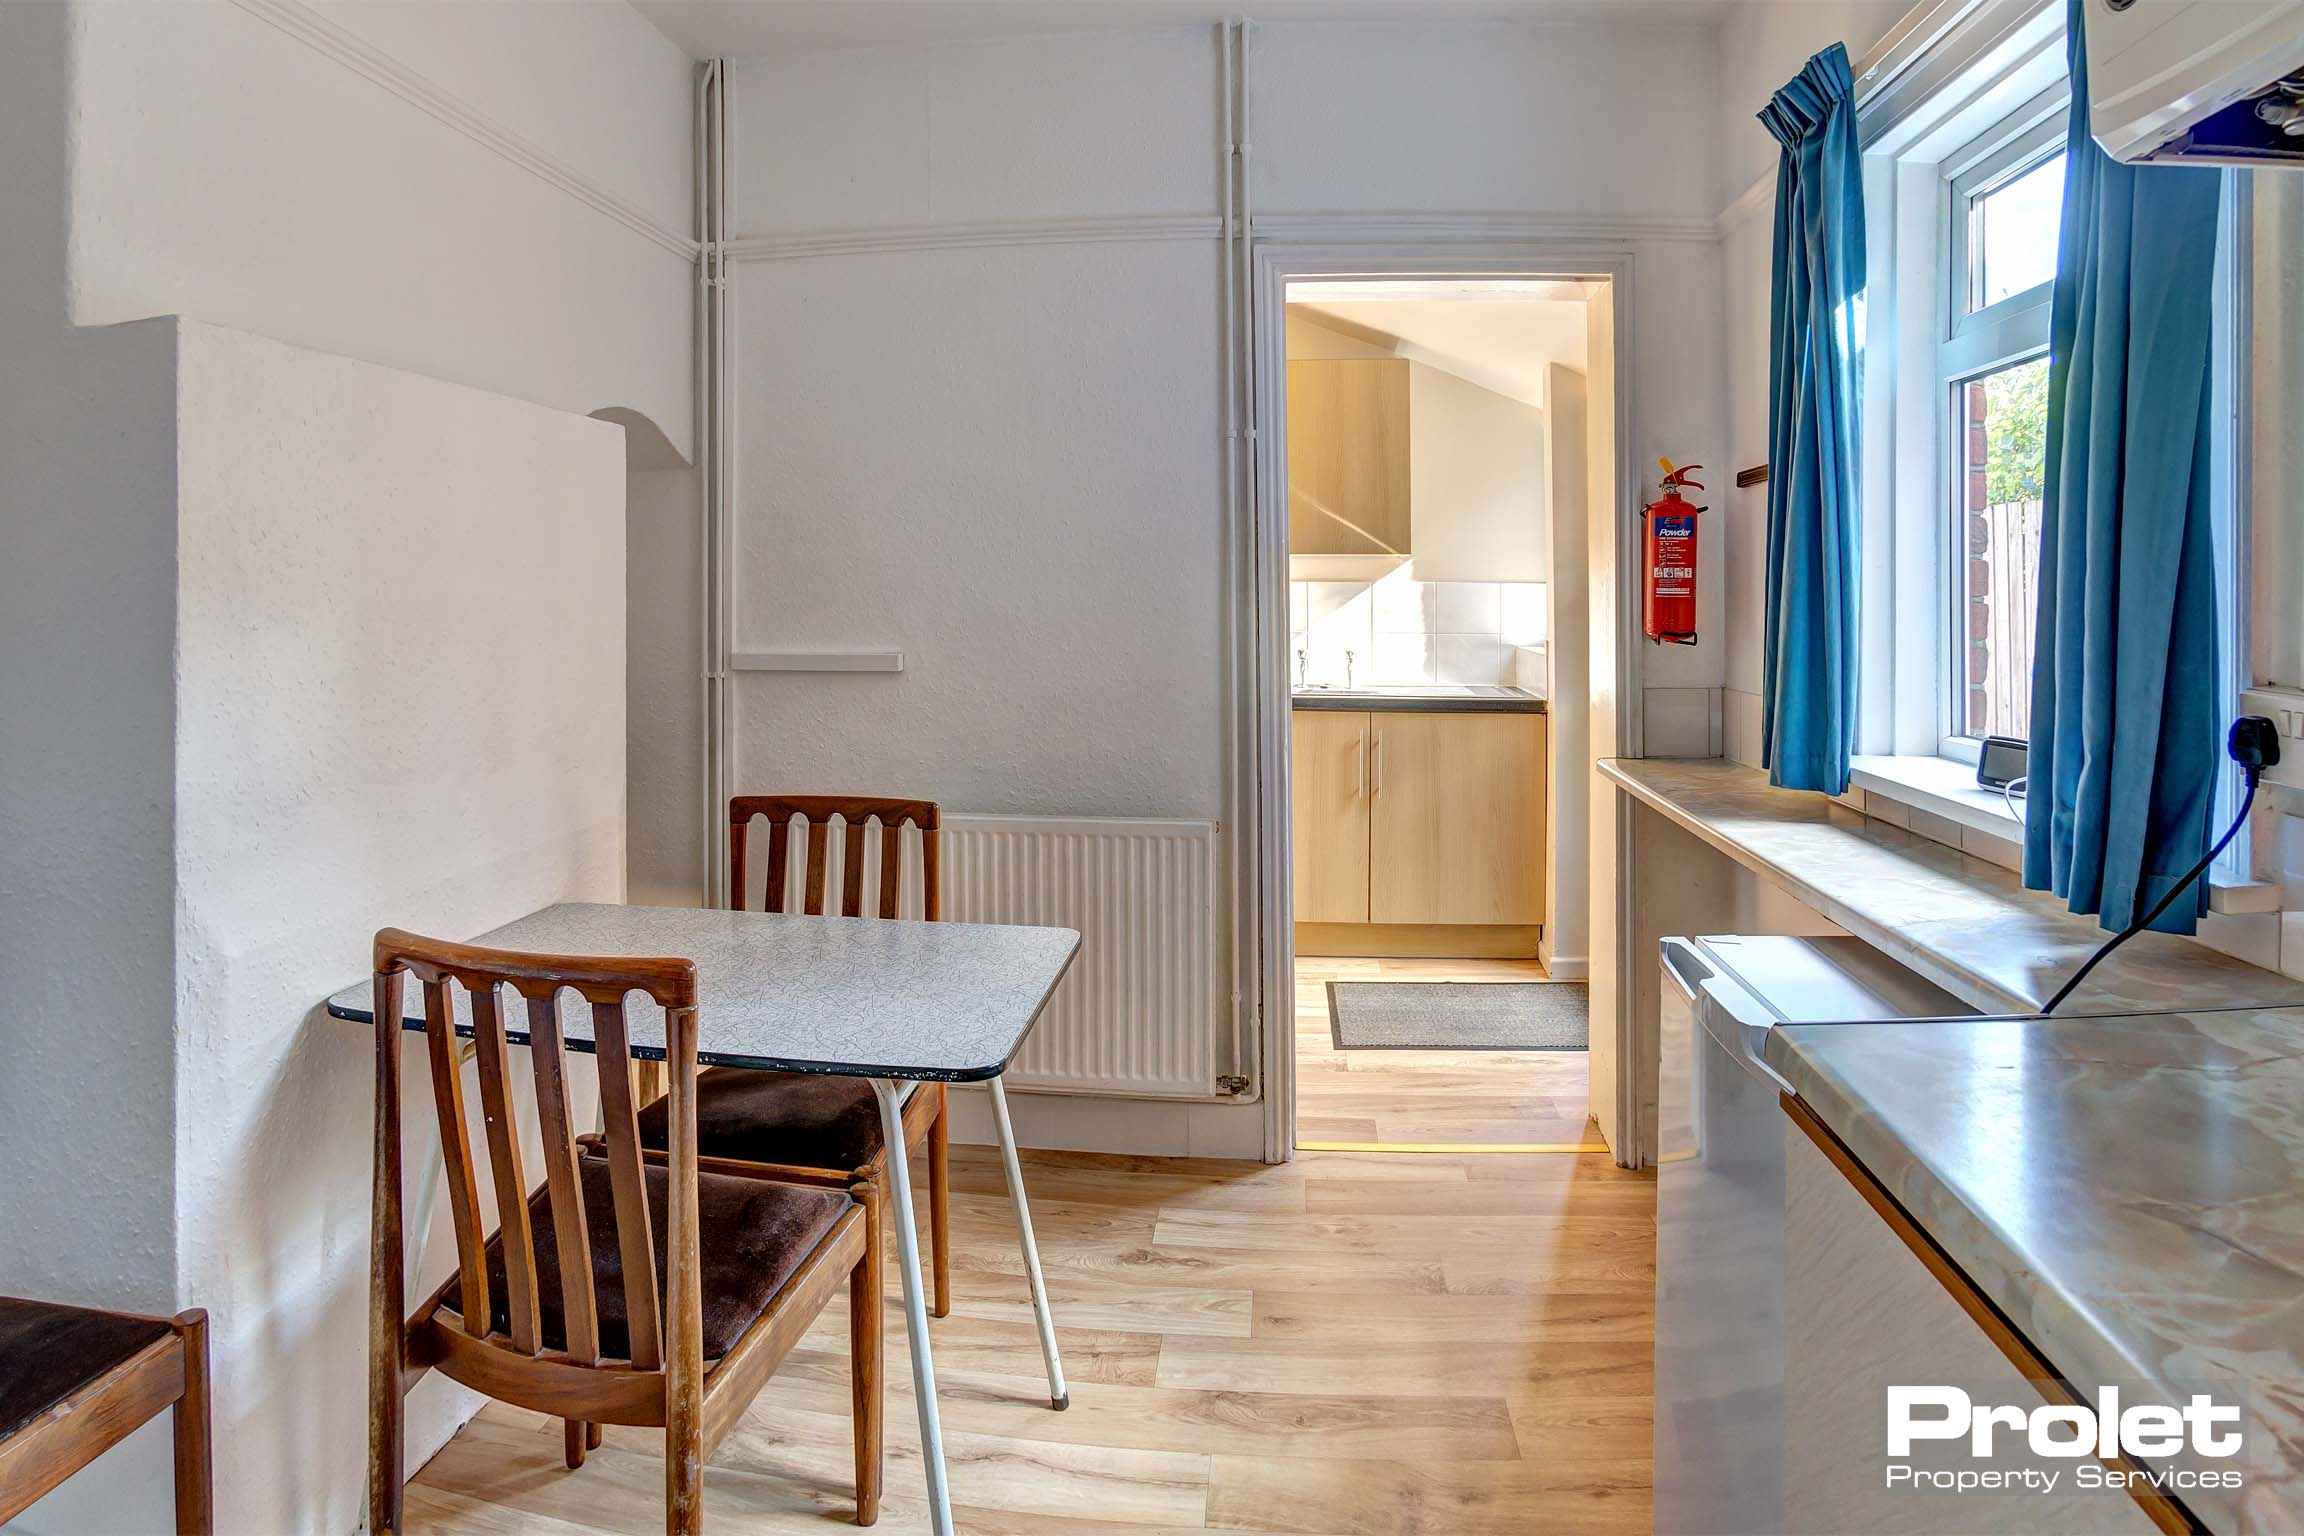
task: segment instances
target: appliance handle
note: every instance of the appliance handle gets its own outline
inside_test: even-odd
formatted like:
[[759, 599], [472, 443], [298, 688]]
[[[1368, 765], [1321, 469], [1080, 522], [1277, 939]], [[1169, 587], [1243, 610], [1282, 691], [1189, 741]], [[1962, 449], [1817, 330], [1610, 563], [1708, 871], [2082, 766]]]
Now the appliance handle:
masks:
[[[1691, 954], [1686, 957], [1705, 974], [1691, 986], [1697, 1026], [1755, 1075], [1788, 1095], [1797, 1091], [1763, 1056], [1766, 1040], [1777, 1022], [1758, 1000], [1726, 976], [1712, 972]], [[1667, 945], [1667, 966], [1686, 984], [1687, 972], [1677, 963], [1681, 955]]]

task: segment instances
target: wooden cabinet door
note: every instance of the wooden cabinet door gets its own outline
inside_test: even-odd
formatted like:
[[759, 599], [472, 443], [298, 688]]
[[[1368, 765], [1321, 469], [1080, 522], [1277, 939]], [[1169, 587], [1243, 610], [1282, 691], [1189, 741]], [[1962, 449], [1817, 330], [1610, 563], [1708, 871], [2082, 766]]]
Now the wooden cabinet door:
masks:
[[1292, 783], [1293, 870], [1296, 922], [1364, 923], [1369, 920], [1369, 807], [1366, 751], [1370, 717], [1367, 713], [1299, 710], [1292, 715], [1293, 778]]
[[1533, 925], [1543, 920], [1545, 765], [1545, 716], [1533, 714], [1372, 714], [1371, 718], [1370, 921], [1381, 924]]
[[1294, 361], [1287, 365], [1287, 448], [1291, 554], [1405, 556], [1410, 554], [1409, 362], [1393, 359]]

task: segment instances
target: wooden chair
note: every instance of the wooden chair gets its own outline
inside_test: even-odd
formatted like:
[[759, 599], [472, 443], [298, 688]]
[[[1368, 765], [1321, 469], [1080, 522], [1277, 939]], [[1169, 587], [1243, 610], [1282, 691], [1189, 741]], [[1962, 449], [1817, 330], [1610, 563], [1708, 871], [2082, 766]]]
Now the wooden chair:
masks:
[[9, 1521], [163, 1410], [173, 1407], [175, 1528], [179, 1536], [213, 1536], [207, 1316], [198, 1308], [167, 1318], [0, 1297], [0, 1525]]
[[[876, 1519], [880, 1452], [879, 1275], [869, 1267], [865, 1211], [844, 1193], [699, 1172], [697, 1142], [697, 1023], [694, 966], [684, 959], [604, 959], [522, 954], [444, 943], [387, 928], [374, 940], [377, 1102], [371, 1289], [371, 1532], [401, 1531], [404, 1393], [431, 1368], [486, 1395], [565, 1419], [567, 1465], [579, 1467], [604, 1422], [664, 1428], [668, 1533], [699, 1532], [702, 1465], [845, 1279], [849, 1285], [859, 1524]], [[420, 982], [458, 1271], [409, 1317], [403, 1295], [399, 1068], [403, 978]], [[625, 996], [637, 990], [664, 1010], [669, 1156], [646, 1161], [637, 1141]], [[589, 1003], [605, 1134], [597, 1158], [578, 1155], [558, 994], [566, 987]], [[498, 998], [507, 986], [524, 1002], [545, 1166], [540, 1188], [527, 1183], [513, 1101], [511, 1052]], [[456, 1036], [455, 986], [467, 992], [499, 1231], [483, 1234]]]
[[[869, 1083], [855, 1078], [710, 1068], [696, 1084], [699, 1145], [705, 1169], [851, 1191], [868, 1210], [877, 1269], [888, 1197], [886, 1155], [876, 1099]], [[843, 822], [840, 916], [900, 916], [906, 826], [919, 830], [920, 916], [939, 920], [939, 809], [933, 802], [846, 796], [738, 796], [729, 804], [730, 908], [746, 910], [748, 832], [755, 816], [769, 822], [762, 911], [784, 912], [795, 852], [804, 862], [802, 903], [807, 914], [825, 913], [831, 823]], [[934, 1316], [950, 1311], [948, 1104], [942, 1083], [919, 1083], [903, 1109], [907, 1156], [927, 1146]], [[653, 1151], [666, 1147], [666, 1101], [660, 1100], [640, 1115], [641, 1143]], [[866, 827], [876, 821], [880, 830], [875, 882], [866, 880]], [[799, 849], [793, 847], [793, 822], [799, 821]]]

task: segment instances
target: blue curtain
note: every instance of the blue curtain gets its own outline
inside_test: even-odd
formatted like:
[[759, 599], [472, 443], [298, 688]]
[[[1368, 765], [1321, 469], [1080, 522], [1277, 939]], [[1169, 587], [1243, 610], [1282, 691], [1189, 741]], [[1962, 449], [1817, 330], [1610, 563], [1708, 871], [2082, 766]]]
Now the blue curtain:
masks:
[[1865, 227], [1852, 68], [1843, 45], [1817, 53], [1759, 116], [1781, 146], [1773, 249], [1770, 426], [1762, 758], [1775, 785], [1838, 794], [1847, 787], [1857, 717], [1859, 414]]
[[[2208, 168], [2130, 167], [2113, 162], [2088, 134], [2081, 0], [2071, 0], [2067, 31], [2072, 97], [2061, 241], [2053, 301], [2040, 588], [2032, 685], [2025, 885], [2054, 892], [2116, 931], [2149, 907], [2206, 851], [2219, 761], [2218, 716], [2225, 690], [2219, 670], [2210, 492], [2211, 303], [2221, 178]], [[2189, 934], [2207, 905], [2204, 884], [2196, 899], [2179, 899], [2155, 926]]]

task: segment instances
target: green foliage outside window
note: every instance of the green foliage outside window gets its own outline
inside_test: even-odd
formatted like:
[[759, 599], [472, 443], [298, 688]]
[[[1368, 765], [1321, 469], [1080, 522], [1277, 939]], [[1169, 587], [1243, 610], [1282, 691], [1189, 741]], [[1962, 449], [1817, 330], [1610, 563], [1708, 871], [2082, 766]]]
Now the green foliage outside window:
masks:
[[1986, 502], [1991, 505], [2036, 501], [2044, 498], [2045, 434], [2049, 365], [2043, 358], [1990, 375], [1983, 381], [1986, 395]]

